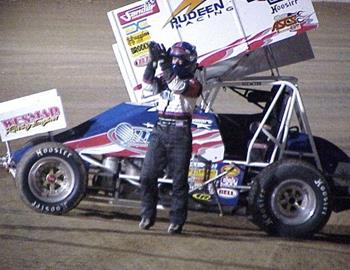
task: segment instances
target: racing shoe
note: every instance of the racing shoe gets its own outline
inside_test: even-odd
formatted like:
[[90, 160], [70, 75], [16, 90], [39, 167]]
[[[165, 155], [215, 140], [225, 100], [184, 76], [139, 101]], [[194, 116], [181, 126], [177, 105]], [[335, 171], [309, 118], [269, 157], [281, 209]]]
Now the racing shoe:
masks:
[[151, 228], [154, 224], [154, 220], [153, 222], [150, 218], [144, 217], [143, 216], [139, 224], [139, 228], [143, 230], [147, 230]]
[[171, 234], [180, 234], [182, 233], [182, 229], [183, 225], [171, 223], [168, 228], [168, 233]]

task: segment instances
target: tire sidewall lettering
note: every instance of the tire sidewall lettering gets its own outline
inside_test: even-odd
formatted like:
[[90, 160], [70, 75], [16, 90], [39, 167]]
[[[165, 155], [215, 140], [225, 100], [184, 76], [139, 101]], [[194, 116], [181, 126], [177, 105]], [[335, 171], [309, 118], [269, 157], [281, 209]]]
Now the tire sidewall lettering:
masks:
[[44, 147], [36, 150], [36, 156], [39, 158], [49, 155], [51, 155], [53, 154], [61, 156], [68, 159], [72, 158], [72, 153], [67, 149], [59, 147]]
[[257, 207], [261, 214], [263, 224], [267, 226], [268, 226], [274, 223], [268, 213], [266, 202], [267, 202], [266, 197], [266, 193], [264, 189], [261, 189], [258, 196], [257, 201]]
[[323, 204], [321, 205], [322, 209], [321, 215], [327, 215], [329, 207], [329, 195], [327, 191], [327, 188], [323, 180], [319, 178], [319, 179], [313, 181], [313, 183], [315, 186], [317, 188], [322, 192], [318, 193], [322, 196], [322, 200]]
[[31, 204], [32, 207], [41, 211], [41, 212], [54, 214], [55, 213], [59, 213], [65, 210], [67, 207], [65, 203], [55, 204], [50, 205], [36, 200], [34, 200]]

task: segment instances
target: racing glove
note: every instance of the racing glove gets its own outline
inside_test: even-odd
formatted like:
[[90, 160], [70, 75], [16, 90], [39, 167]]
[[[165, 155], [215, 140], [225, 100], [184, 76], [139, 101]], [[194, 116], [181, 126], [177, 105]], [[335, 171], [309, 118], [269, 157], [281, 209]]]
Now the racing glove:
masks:
[[162, 49], [160, 45], [157, 43], [153, 41], [152, 40], [149, 44], [149, 51], [150, 61], [153, 62], [157, 62], [159, 61]]
[[170, 47], [167, 51], [165, 48], [163, 44], [161, 46], [161, 50], [160, 59], [159, 61], [161, 69], [163, 72], [163, 76], [166, 82], [169, 82], [174, 79], [175, 75], [172, 65], [172, 58], [170, 55]]
[[147, 64], [147, 65], [143, 75], [143, 81], [148, 84], [152, 84], [153, 80], [155, 76], [156, 66], [155, 66], [153, 61], [152, 61]]
[[152, 82], [154, 78], [156, 69], [157, 69], [159, 58], [160, 60], [160, 55], [162, 50], [160, 45], [157, 43], [153, 41], [152, 40], [149, 44], [149, 62], [146, 67], [145, 72], [144, 70], [143, 80], [145, 83], [152, 84]]

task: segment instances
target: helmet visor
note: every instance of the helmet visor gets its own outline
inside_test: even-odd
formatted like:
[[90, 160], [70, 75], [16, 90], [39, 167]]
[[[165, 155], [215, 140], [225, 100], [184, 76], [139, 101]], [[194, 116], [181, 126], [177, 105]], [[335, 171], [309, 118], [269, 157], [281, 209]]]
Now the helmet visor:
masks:
[[172, 49], [171, 47], [170, 55], [174, 58], [176, 58], [183, 61], [191, 61], [191, 55], [189, 51], [183, 48], [179, 47], [173, 47]]

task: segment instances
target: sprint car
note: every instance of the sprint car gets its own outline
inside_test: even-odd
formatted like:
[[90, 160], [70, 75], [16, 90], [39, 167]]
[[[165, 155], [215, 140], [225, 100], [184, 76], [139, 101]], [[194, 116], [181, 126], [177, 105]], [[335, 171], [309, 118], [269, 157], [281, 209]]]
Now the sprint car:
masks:
[[[319, 231], [326, 223], [332, 211], [340, 211], [350, 208], [350, 196], [349, 179], [345, 176], [350, 163], [349, 157], [335, 145], [322, 138], [312, 136], [298, 89], [290, 80], [260, 79], [256, 80], [245, 80], [234, 85], [224, 85], [227, 90], [243, 96], [249, 102], [261, 107], [261, 112], [250, 114], [222, 114], [206, 111], [209, 100], [196, 110], [192, 120], [193, 140], [193, 155], [188, 179], [190, 187], [190, 210], [217, 211], [221, 214], [231, 213], [240, 208], [244, 208], [258, 226], [270, 233], [291, 237], [305, 237]], [[114, 201], [116, 205], [131, 202], [134, 206], [139, 197], [139, 175], [151, 131], [156, 121], [157, 114], [154, 107], [131, 103], [122, 103], [91, 119], [76, 127], [54, 135], [34, 138], [21, 148], [12, 153], [7, 166], [14, 173], [19, 192], [24, 202], [35, 211], [52, 214], [63, 214], [76, 207], [83, 197], [91, 198], [105, 196]], [[168, 207], [171, 197], [171, 170], [164, 172], [164, 177], [159, 179], [159, 204], [164, 207]], [[269, 86], [269, 91], [247, 87], [248, 84]], [[293, 111], [298, 115], [299, 125], [291, 125]]]
[[[287, 29], [293, 35], [285, 38], [286, 33], [274, 30], [275, 21], [270, 22], [270, 29], [249, 36], [243, 31], [244, 39], [240, 38], [223, 47], [216, 44], [217, 50], [199, 48], [203, 55], [198, 73], [205, 90], [194, 112], [192, 121], [193, 145], [188, 181], [190, 188], [189, 195], [189, 209], [201, 211], [216, 211], [222, 214], [231, 214], [243, 208], [251, 221], [270, 234], [288, 237], [307, 237], [319, 232], [327, 222], [331, 213], [350, 209], [350, 159], [347, 154], [330, 142], [312, 134], [300, 93], [296, 78], [280, 76], [277, 67], [283, 65], [293, 63], [310, 58], [310, 46], [303, 32], [313, 28], [314, 24], [310, 24], [311, 14], [307, 19]], [[1, 158], [1, 164], [13, 175], [20, 195], [26, 205], [38, 212], [50, 214], [63, 214], [75, 208], [83, 198], [106, 198], [117, 205], [129, 205], [138, 206], [140, 185], [139, 176], [152, 128], [156, 125], [157, 115], [153, 96], [142, 102], [140, 94], [140, 51], [135, 61], [134, 50], [127, 50], [139, 36], [130, 37], [141, 28], [141, 40], [154, 33], [149, 28], [152, 17], [162, 14], [162, 1], [143, 1], [108, 14], [118, 42], [114, 49], [131, 101], [119, 104], [75, 127], [53, 133], [56, 129], [64, 127], [64, 123], [58, 124], [64, 113], [60, 102], [42, 108], [42, 96], [57, 97], [55, 90], [26, 100], [36, 100], [30, 108], [20, 110], [14, 115], [0, 108], [0, 119], [2, 126], [2, 138], [7, 147], [7, 154]], [[218, 113], [213, 109], [218, 94], [236, 94], [255, 108], [250, 113]], [[171, 165], [158, 180], [159, 194], [159, 206], [167, 208], [171, 200], [172, 180]], [[19, 138], [22, 131], [35, 136], [35, 129], [48, 133], [33, 138], [19, 149], [12, 151], [7, 141]], [[206, 1], [207, 6], [197, 14], [221, 8], [227, 12], [236, 11], [238, 16], [240, 10], [226, 7], [226, 1]], [[260, 11], [264, 4], [268, 12], [270, 1], [248, 1], [244, 4], [250, 11], [254, 3]], [[286, 55], [285, 50], [290, 44], [303, 50], [296, 56]], [[258, 77], [246, 76], [271, 68], [271, 76]], [[13, 109], [13, 104], [23, 104], [23, 97], [20, 102], [1, 105]], [[175, 11], [182, 11], [175, 8], [179, 1], [171, 1]], [[155, 34], [163, 31], [157, 28]]]

